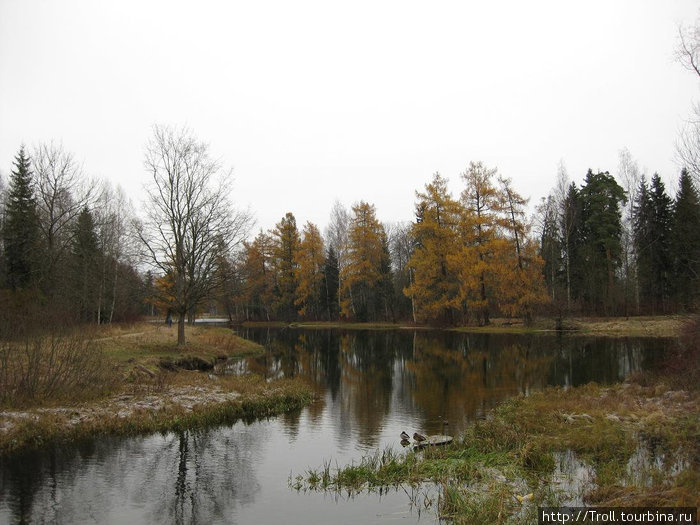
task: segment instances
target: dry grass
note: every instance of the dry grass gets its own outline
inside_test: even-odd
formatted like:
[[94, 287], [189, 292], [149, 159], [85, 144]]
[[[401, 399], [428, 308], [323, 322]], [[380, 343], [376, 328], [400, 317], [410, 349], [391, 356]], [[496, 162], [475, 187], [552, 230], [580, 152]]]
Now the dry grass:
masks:
[[689, 320], [689, 316], [675, 315], [673, 316], [650, 316], [607, 318], [574, 318], [566, 321], [564, 325], [584, 333], [611, 336], [667, 337], [678, 337], [683, 327]]
[[[175, 328], [143, 323], [126, 326], [91, 327], [65, 336], [37, 336], [24, 341], [0, 342], [0, 408], [0, 454], [52, 442], [63, 442], [107, 432], [120, 434], [175, 429], [270, 415], [301, 407], [312, 399], [311, 388], [297, 381], [277, 381], [269, 383], [257, 376], [223, 377], [177, 368], [177, 362], [211, 362], [263, 352], [263, 347], [235, 336], [229, 329], [213, 327], [186, 327], [188, 344], [183, 348], [177, 346]], [[169, 370], [160, 365], [170, 362]]]
[[[452, 446], [399, 456], [385, 453], [368, 456], [359, 464], [330, 471], [330, 465], [290, 479], [290, 484], [297, 489], [358, 491], [405, 484], [413, 486], [428, 481], [442, 485], [442, 494], [438, 504], [439, 513], [457, 523], [537, 523], [536, 507], [570, 505], [572, 501], [591, 505], [636, 507], [647, 506], [700, 507], [700, 391], [698, 377], [700, 366], [700, 320], [694, 319], [686, 324], [678, 351], [672, 355], [661, 374], [637, 374], [626, 383], [605, 387], [594, 384], [569, 389], [553, 388], [507, 401], [491, 412], [486, 420], [475, 423]], [[554, 475], [562, 452], [569, 455], [592, 472], [593, 478], [562, 487]]]

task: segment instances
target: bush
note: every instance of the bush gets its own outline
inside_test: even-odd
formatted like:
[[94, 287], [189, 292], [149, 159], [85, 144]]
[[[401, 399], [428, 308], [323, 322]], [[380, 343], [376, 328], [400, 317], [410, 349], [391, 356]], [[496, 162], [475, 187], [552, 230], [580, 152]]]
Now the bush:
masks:
[[32, 336], [26, 335], [20, 340], [8, 340], [0, 341], [0, 402], [5, 405], [21, 405], [30, 401], [34, 403], [52, 400], [81, 400], [105, 393], [114, 386], [115, 380], [108, 364], [102, 355], [84, 335], [68, 336], [50, 334]]

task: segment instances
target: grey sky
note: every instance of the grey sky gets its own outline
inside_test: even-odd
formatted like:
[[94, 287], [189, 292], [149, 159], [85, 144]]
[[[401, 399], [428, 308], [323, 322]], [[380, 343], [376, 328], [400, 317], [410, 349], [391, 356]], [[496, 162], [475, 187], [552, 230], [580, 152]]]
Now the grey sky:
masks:
[[571, 177], [580, 182], [588, 168], [616, 171], [618, 150], [626, 146], [647, 174], [657, 171], [669, 182], [678, 178], [673, 150], [677, 132], [698, 92], [697, 80], [674, 61], [677, 25], [695, 21], [699, 4], [692, 0], [437, 2], [307, 2], [47, 1], [0, 0], [0, 171], [7, 175], [19, 144], [58, 140], [81, 160], [87, 173], [120, 183], [138, 204], [144, 180], [143, 147], [154, 123], [188, 125], [234, 173], [234, 200], [253, 209], [260, 227], [269, 228], [287, 211], [293, 211], [300, 225], [308, 219], [324, 227], [336, 197], [348, 206], [360, 198], [376, 204], [380, 220], [411, 220], [415, 193], [437, 170], [450, 179], [455, 194], [460, 188], [459, 175], [471, 160], [481, 160], [514, 180], [516, 188], [536, 201], [553, 186], [557, 164], [563, 158]]

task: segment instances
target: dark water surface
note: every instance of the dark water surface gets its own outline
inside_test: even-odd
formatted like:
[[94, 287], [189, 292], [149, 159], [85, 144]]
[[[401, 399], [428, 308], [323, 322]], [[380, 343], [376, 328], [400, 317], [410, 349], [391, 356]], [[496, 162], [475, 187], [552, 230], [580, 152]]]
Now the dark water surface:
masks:
[[288, 477], [328, 463], [343, 465], [377, 449], [391, 446], [398, 450], [401, 430], [440, 434], [447, 419], [447, 433], [456, 435], [502, 400], [542, 389], [548, 385], [577, 385], [592, 381], [607, 383], [622, 379], [631, 372], [656, 367], [670, 341], [646, 339], [592, 338], [399, 330], [354, 331], [278, 329], [245, 329], [239, 334], [262, 344], [268, 349], [266, 355], [228, 364], [220, 373], [258, 373], [270, 378], [302, 376], [310, 379], [316, 387], [320, 401], [298, 412], [250, 424], [241, 423], [196, 431], [129, 438], [102, 438], [76, 446], [56, 448], [0, 460], [0, 523], [126, 523], [350, 524], [435, 522], [434, 510], [420, 513], [403, 490], [349, 497], [343, 494], [303, 493], [288, 488]]

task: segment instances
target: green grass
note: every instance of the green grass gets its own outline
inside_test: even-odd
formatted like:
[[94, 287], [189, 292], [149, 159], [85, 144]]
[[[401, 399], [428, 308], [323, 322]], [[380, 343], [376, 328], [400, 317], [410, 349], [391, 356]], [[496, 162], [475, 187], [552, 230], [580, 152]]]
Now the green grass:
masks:
[[[696, 506], [700, 503], [700, 477], [697, 473], [700, 445], [698, 392], [672, 392], [657, 385], [645, 387], [637, 384], [621, 384], [606, 388], [593, 384], [567, 390], [556, 388], [505, 402], [495, 409], [486, 420], [476, 422], [450, 446], [429, 448], [422, 452], [397, 453], [387, 450], [368, 455], [359, 462], [332, 470], [330, 464], [290, 479], [291, 487], [301, 489], [347, 491], [352, 493], [399, 485], [419, 486], [424, 483], [436, 483], [442, 488], [436, 511], [458, 523], [537, 523], [536, 506], [556, 506], [581, 496], [560, 488], [551, 479], [557, 466], [554, 452], [573, 451], [576, 459], [594, 470], [596, 485], [585, 488], [584, 501], [601, 505], [624, 503], [628, 506], [653, 505]], [[661, 468], [652, 462], [633, 471], [628, 468], [632, 455], [650, 445], [665, 458]], [[675, 472], [674, 465], [685, 465]]]

